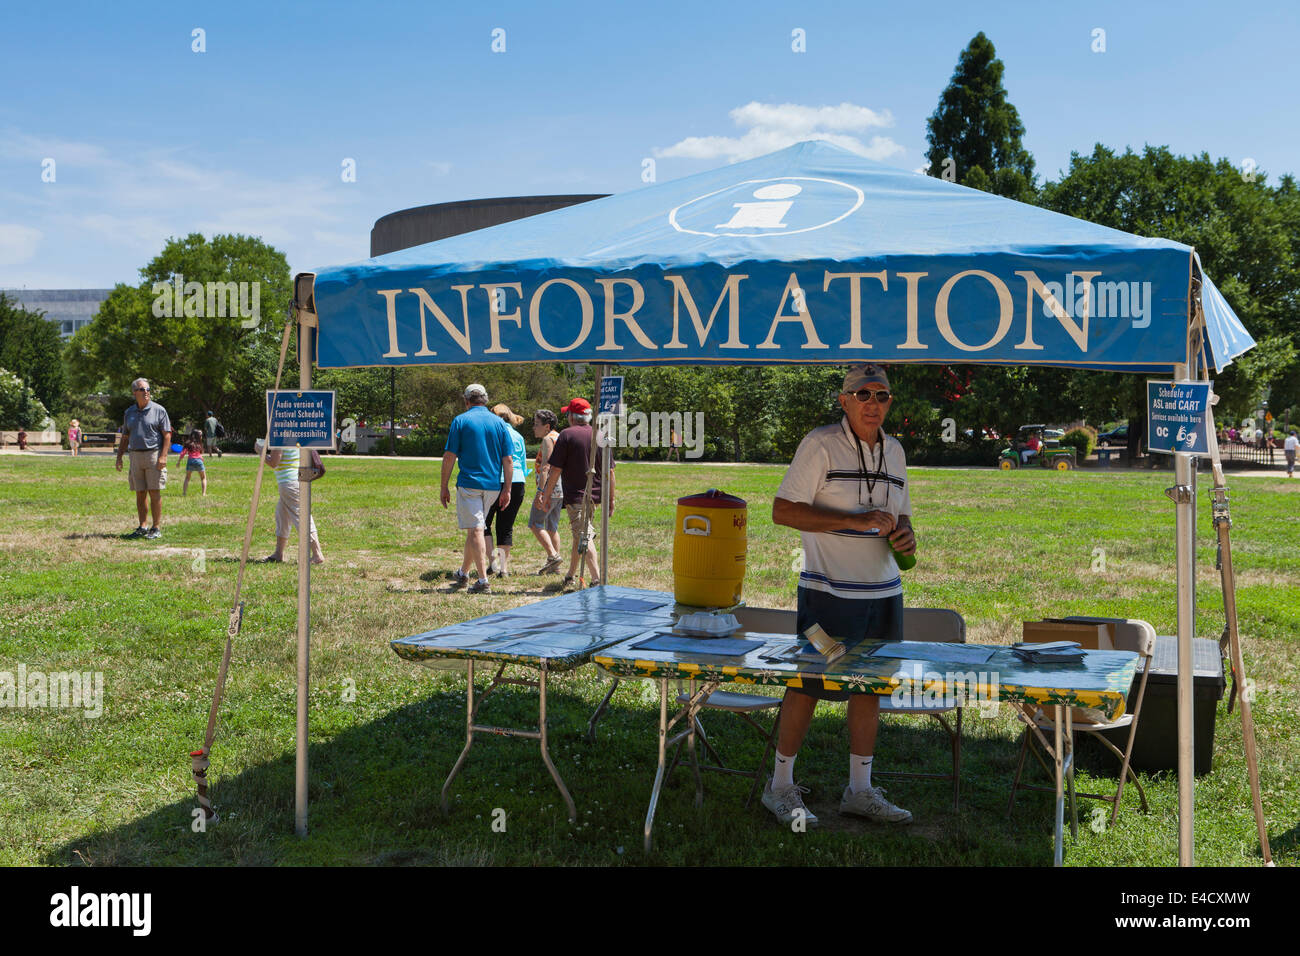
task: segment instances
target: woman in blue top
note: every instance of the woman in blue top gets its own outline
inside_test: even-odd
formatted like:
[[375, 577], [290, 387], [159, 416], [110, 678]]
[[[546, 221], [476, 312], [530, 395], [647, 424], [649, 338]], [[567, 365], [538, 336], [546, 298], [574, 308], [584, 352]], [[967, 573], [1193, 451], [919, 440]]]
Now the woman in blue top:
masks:
[[513, 472], [509, 505], [502, 510], [497, 502], [492, 505], [486, 518], [484, 534], [486, 549], [492, 551], [493, 522], [496, 518], [496, 546], [490, 565], [490, 572], [501, 578], [508, 577], [510, 550], [513, 544], [513, 528], [517, 514], [524, 498], [525, 480], [530, 472], [524, 439], [517, 430], [517, 426], [523, 422], [523, 417], [515, 413], [505, 404], [498, 404], [491, 410], [506, 423], [513, 462]]

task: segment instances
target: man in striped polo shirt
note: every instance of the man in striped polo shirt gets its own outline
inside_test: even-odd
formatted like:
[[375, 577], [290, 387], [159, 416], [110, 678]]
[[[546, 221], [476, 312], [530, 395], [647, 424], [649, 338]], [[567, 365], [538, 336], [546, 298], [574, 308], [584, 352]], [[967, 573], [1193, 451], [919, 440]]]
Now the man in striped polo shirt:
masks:
[[[774, 500], [773, 522], [800, 530], [805, 560], [798, 587], [798, 630], [802, 632], [815, 623], [850, 647], [864, 640], [902, 640], [903, 603], [899, 569], [889, 545], [905, 556], [915, 551], [905, 457], [901, 444], [881, 430], [892, 399], [885, 370], [876, 364], [851, 366], [838, 399], [844, 415], [840, 422], [812, 430], [801, 442]], [[806, 826], [815, 826], [818, 820], [804, 805], [801, 794], [807, 790], [793, 783], [793, 763], [805, 736], [818, 700], [847, 700], [850, 741], [850, 781], [843, 794], [839, 812], [883, 822], [908, 823], [912, 814], [890, 803], [871, 783], [871, 768], [878, 725], [879, 698], [873, 694], [827, 690], [818, 679], [805, 679], [801, 688], [787, 690], [782, 705], [774, 774], [764, 791], [763, 802], [785, 824], [801, 818]]]

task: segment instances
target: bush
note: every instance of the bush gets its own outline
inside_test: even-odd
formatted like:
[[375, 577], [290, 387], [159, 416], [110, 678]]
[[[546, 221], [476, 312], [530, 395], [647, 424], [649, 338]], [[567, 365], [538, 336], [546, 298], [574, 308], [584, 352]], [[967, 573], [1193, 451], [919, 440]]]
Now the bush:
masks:
[[1062, 438], [1060, 443], [1064, 446], [1073, 446], [1077, 452], [1077, 462], [1083, 462], [1097, 446], [1098, 431], [1092, 427], [1086, 425], [1069, 430]]
[[[19, 430], [40, 431], [49, 417], [47, 409], [30, 387], [25, 387], [19, 377], [0, 367], [0, 428], [7, 430]], [[51, 421], [50, 428], [55, 427]]]
[[[408, 436], [398, 438], [396, 442], [396, 456], [441, 457], [446, 447], [447, 432], [441, 430], [431, 431], [416, 427]], [[389, 441], [386, 435], [372, 448], [371, 455], [387, 455], [389, 451]]]
[[907, 450], [907, 465], [958, 466], [996, 466], [998, 456], [1004, 445], [995, 441], [967, 441], [948, 443], [941, 443], [928, 442]]

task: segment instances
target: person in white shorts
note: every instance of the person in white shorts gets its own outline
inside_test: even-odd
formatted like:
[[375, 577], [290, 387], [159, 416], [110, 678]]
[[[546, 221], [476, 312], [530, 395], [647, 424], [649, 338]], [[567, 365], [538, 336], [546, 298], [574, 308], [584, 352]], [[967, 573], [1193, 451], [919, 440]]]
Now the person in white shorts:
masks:
[[[274, 553], [266, 558], [266, 562], [275, 563], [282, 562], [290, 531], [297, 528], [300, 534], [300, 505], [301, 497], [299, 475], [301, 460], [301, 450], [294, 449], [275, 449], [268, 452], [267, 464], [274, 468], [279, 492], [275, 513], [276, 533], [276, 545]], [[322, 564], [325, 560], [318, 536], [315, 520], [313, 515], [309, 524], [311, 564]], [[258, 439], [259, 446], [264, 439]]]
[[470, 593], [490, 593], [491, 589], [487, 578], [487, 559], [484, 535], [487, 514], [495, 500], [502, 510], [509, 506], [514, 469], [511, 445], [504, 422], [487, 409], [487, 394], [483, 385], [475, 383], [468, 386], [463, 394], [466, 411], [452, 420], [442, 461], [440, 501], [445, 509], [452, 499], [449, 485], [452, 469], [457, 469], [456, 500], [458, 527], [467, 532], [462, 565], [453, 575], [455, 586], [469, 584], [468, 570], [472, 563], [479, 577], [468, 589]]

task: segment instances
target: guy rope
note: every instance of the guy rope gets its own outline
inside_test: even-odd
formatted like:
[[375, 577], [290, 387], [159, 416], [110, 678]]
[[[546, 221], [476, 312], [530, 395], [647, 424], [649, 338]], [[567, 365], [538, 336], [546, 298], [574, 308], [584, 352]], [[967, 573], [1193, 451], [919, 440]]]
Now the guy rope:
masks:
[[[242, 627], [244, 605], [241, 599], [242, 588], [260, 496], [269, 442], [264, 441], [261, 448], [250, 508], [247, 519], [235, 591], [226, 631], [226, 640], [207, 721], [204, 743], [201, 749], [191, 751], [191, 770], [197, 789], [198, 801], [204, 817], [204, 826], [219, 822], [219, 817], [213, 807], [207, 791], [207, 774], [211, 749], [215, 735], [217, 717], [232, 654], [233, 644]], [[297, 307], [295, 303], [290, 305], [289, 316], [283, 333], [274, 388], [278, 393]], [[270, 431], [270, 409], [268, 404], [267, 415], [267, 436]]]

